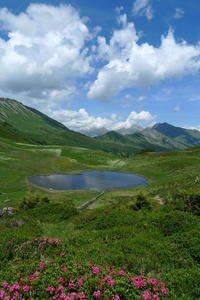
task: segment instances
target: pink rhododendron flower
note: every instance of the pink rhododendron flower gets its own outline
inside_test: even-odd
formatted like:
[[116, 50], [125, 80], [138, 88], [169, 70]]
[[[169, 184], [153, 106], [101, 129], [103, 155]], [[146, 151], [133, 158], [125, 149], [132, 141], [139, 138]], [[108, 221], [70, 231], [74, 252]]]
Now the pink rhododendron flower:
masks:
[[165, 283], [163, 282], [159, 282], [158, 287], [164, 287], [165, 285]]
[[123, 270], [119, 270], [121, 271], [118, 271], [118, 275], [121, 276], [125, 276], [125, 272]]
[[31, 289], [31, 287], [27, 285], [26, 284], [23, 288], [23, 289], [25, 292], [29, 292]]
[[148, 283], [152, 284], [150, 285], [154, 285], [158, 284], [158, 280], [154, 278], [150, 278], [149, 280], [148, 278]]
[[42, 271], [44, 270], [45, 266], [45, 264], [44, 263], [40, 263], [39, 266], [39, 270]]
[[167, 293], [168, 293], [166, 288], [161, 288], [160, 291], [163, 295], [167, 295]]
[[57, 289], [58, 294], [59, 293], [63, 293], [64, 291], [64, 287], [63, 286], [59, 286]]
[[74, 289], [75, 288], [75, 284], [73, 283], [69, 283], [68, 286], [69, 289]]
[[83, 284], [83, 279], [81, 277], [77, 282], [78, 287], [79, 286], [82, 286]]
[[111, 281], [107, 281], [107, 284], [111, 286], [114, 286], [115, 284], [114, 280], [109, 280]]
[[143, 295], [142, 296], [142, 300], [147, 300], [151, 299], [151, 295], [150, 291], [145, 291]]
[[136, 287], [138, 288], [147, 286], [147, 283], [143, 281], [143, 278], [145, 277], [136, 277], [138, 278], [131, 277], [130, 279], [135, 286]]
[[54, 294], [53, 293], [55, 290], [56, 289], [52, 286], [50, 286], [46, 288], [46, 291], [50, 293], [50, 294]]
[[77, 297], [80, 299], [85, 299], [85, 293], [83, 292], [81, 292], [77, 294]]
[[20, 297], [20, 293], [18, 291], [14, 291], [13, 295], [13, 299], [19, 299]]
[[7, 282], [3, 282], [2, 285], [3, 288], [9, 288], [9, 284]]
[[73, 300], [74, 297], [76, 297], [77, 293], [73, 292], [70, 294], [70, 296]]
[[136, 278], [139, 280], [144, 280], [145, 277], [142, 275], [141, 275]]
[[60, 253], [60, 257], [62, 257], [66, 255], [64, 254], [66, 253], [62, 252]]
[[63, 267], [62, 270], [63, 272], [67, 272], [68, 269], [65, 267]]
[[11, 286], [9, 288], [10, 291], [15, 291], [20, 289], [20, 286], [18, 282], [15, 283]]
[[93, 295], [96, 299], [100, 298], [101, 293], [98, 289], [98, 291], [95, 291], [93, 294]]
[[3, 298], [5, 295], [5, 291], [4, 290], [0, 290], [0, 298]]
[[154, 294], [153, 297], [154, 300], [160, 300], [160, 297], [158, 295]]
[[58, 283], [64, 284], [65, 283], [65, 279], [61, 277], [60, 279], [59, 277]]
[[113, 299], [114, 300], [120, 300], [120, 297], [117, 295], [115, 295]]
[[100, 270], [98, 267], [93, 267], [92, 270], [93, 275], [94, 274], [98, 274]]
[[63, 293], [61, 294], [59, 299], [62, 300], [60, 299], [65, 300], [71, 300], [71, 297], [66, 295], [67, 294]]
[[59, 245], [61, 242], [61, 240], [56, 238], [51, 238], [45, 237], [44, 239], [46, 243], [51, 244], [55, 244]]
[[33, 274], [28, 276], [27, 278], [30, 280], [32, 280], [38, 277], [39, 277], [39, 273], [37, 272], [33, 273]]
[[113, 279], [112, 278], [111, 276], [106, 276], [104, 279], [105, 282], [107, 282]]

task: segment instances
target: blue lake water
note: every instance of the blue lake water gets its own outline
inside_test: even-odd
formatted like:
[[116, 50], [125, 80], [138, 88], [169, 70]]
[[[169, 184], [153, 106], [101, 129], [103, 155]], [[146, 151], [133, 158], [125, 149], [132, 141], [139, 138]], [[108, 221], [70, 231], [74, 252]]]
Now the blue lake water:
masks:
[[147, 185], [147, 181], [145, 178], [132, 174], [118, 172], [104, 171], [87, 171], [79, 174], [75, 174], [59, 175], [59, 174], [44, 176], [38, 176], [30, 177], [29, 180], [31, 183], [47, 189], [54, 190], [106, 190], [116, 188], [128, 188]]

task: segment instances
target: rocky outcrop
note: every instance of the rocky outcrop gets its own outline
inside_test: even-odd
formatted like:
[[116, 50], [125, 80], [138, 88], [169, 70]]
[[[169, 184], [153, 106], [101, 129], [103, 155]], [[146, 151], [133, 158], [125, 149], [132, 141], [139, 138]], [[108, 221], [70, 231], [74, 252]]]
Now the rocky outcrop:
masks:
[[13, 215], [14, 214], [14, 210], [16, 210], [12, 207], [5, 207], [1, 210], [0, 211], [0, 216], [9, 215]]

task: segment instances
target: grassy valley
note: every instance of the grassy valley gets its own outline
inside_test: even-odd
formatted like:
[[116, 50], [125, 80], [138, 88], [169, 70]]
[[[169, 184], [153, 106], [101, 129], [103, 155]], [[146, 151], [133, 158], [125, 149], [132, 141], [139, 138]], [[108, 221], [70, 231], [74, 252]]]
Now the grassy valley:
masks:
[[[0, 216], [1, 232], [1, 256], [2, 266], [0, 272], [0, 282], [6, 281], [12, 283], [19, 281], [18, 273], [23, 278], [37, 270], [38, 266], [39, 277], [28, 283], [34, 291], [29, 293], [29, 299], [51, 299], [50, 294], [46, 292], [45, 288], [50, 285], [57, 286], [56, 279], [60, 274], [57, 269], [59, 265], [64, 265], [72, 271], [70, 266], [79, 263], [83, 264], [86, 275], [81, 275], [84, 279], [90, 268], [101, 266], [109, 269], [111, 265], [122, 269], [126, 274], [143, 275], [166, 283], [167, 291], [167, 296], [159, 292], [160, 300], [164, 298], [186, 300], [199, 298], [199, 262], [200, 196], [199, 192], [200, 184], [199, 172], [200, 164], [200, 148], [196, 147], [186, 150], [170, 152], [154, 152], [132, 156], [125, 158], [95, 150], [65, 146], [48, 146], [23, 143], [1, 138], [0, 169], [0, 180], [1, 184], [0, 197], [1, 208], [10, 206], [15, 208], [15, 214]], [[111, 170], [134, 173], [145, 176], [149, 181], [149, 186], [122, 190], [118, 189], [107, 192], [95, 202], [83, 210], [77, 210], [78, 206], [98, 195], [99, 191], [51, 191], [39, 188], [28, 183], [27, 178], [33, 175], [65, 173], [76, 173], [83, 170]], [[113, 290], [123, 299], [140, 299], [146, 287], [133, 289], [131, 297], [131, 287], [122, 278], [112, 289], [101, 299], [112, 299]], [[45, 239], [44, 249], [39, 246], [43, 241], [41, 236], [47, 236], [52, 239], [58, 239], [63, 242], [48, 244]], [[87, 289], [91, 288], [92, 281], [89, 280]], [[79, 292], [86, 289], [80, 286]], [[54, 272], [53, 278], [48, 272]], [[45, 266], [42, 271], [41, 263]], [[122, 288], [117, 288], [122, 283]], [[27, 299], [24, 295], [21, 299]]]
[[200, 300], [200, 124], [199, 120], [200, 100], [200, 61], [199, 20], [200, 6], [198, 1], [161, 0], [93, 1], [86, 0], [60, 1], [3, 0], [0, 9], [0, 238], [0, 300]]

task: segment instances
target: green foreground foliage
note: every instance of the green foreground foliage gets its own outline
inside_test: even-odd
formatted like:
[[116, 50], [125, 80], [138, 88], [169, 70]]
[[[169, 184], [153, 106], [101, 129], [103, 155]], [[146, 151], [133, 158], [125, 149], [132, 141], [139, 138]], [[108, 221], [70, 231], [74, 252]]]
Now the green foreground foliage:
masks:
[[[6, 281], [11, 284], [32, 274], [37, 271], [46, 274], [34, 279], [34, 288], [39, 291], [43, 287], [44, 296], [48, 286], [53, 284], [58, 288], [57, 279], [60, 274], [60, 268], [65, 267], [76, 272], [75, 264], [83, 264], [84, 271], [90, 266], [99, 266], [107, 270], [112, 266], [124, 272], [147, 278], [155, 278], [160, 282], [166, 282], [168, 295], [159, 294], [160, 299], [190, 300], [200, 298], [200, 278], [199, 274], [200, 254], [200, 195], [199, 191], [200, 187], [199, 171], [200, 165], [200, 148], [195, 148], [183, 151], [166, 153], [157, 153], [151, 152], [121, 160], [115, 156], [98, 151], [68, 147], [50, 147], [16, 144], [1, 139], [0, 170], [1, 189], [0, 202], [1, 207], [15, 206], [15, 215], [0, 217], [1, 234], [0, 239], [0, 282]], [[99, 193], [96, 191], [76, 191], [54, 192], [46, 191], [30, 185], [26, 180], [28, 176], [53, 173], [79, 172], [86, 169], [114, 170], [141, 174], [149, 179], [149, 186], [124, 190], [115, 190], [107, 192], [88, 208], [81, 211], [76, 208]], [[121, 284], [119, 279], [120, 284], [104, 293], [111, 293], [99, 299], [113, 299], [114, 295], [119, 295], [123, 299], [140, 299], [142, 294], [137, 289], [129, 291], [129, 283]], [[40, 245], [42, 236], [47, 236], [51, 240], [61, 240], [61, 243], [44, 247], [42, 252]], [[91, 281], [83, 292], [94, 291], [92, 276]], [[37, 269], [40, 264], [44, 264], [46, 270]], [[52, 299], [48, 294], [39, 299]], [[36, 295], [28, 298], [24, 297], [20, 299], [37, 299]], [[79, 274], [73, 278], [78, 280]], [[92, 296], [88, 299], [96, 299]]]

